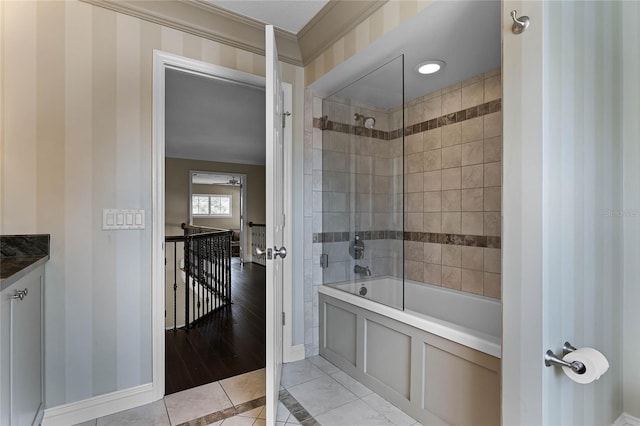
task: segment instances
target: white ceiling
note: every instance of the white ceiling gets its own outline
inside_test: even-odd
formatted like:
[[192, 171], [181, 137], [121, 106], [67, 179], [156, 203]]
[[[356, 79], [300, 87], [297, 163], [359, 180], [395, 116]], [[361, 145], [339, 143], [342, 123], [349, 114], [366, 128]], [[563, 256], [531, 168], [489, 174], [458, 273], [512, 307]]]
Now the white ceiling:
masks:
[[215, 0], [204, 0], [214, 5], [251, 18], [262, 22], [266, 24], [271, 24], [294, 34], [297, 34], [324, 6], [329, 0], [290, 0], [286, 1], [272, 0], [229, 0], [225, 1]]
[[234, 82], [191, 74], [169, 68], [166, 72], [166, 103], [165, 148], [167, 157], [197, 159], [222, 162], [265, 165], [265, 89]]
[[[323, 93], [332, 94], [340, 90], [338, 96], [386, 108], [397, 106], [402, 103], [402, 71], [398, 60], [385, 67], [380, 66], [404, 53], [404, 103], [426, 94], [498, 67], [501, 63], [501, 4], [499, 0], [437, 0], [395, 30], [374, 42], [357, 55], [344, 62], [313, 84], [313, 88]], [[420, 75], [415, 70], [419, 63], [432, 59], [443, 60], [447, 65], [439, 72], [432, 75]], [[344, 86], [357, 80], [355, 84]]]
[[[397, 106], [402, 102], [402, 61], [394, 61], [386, 66], [380, 67], [404, 53], [404, 102], [408, 101], [500, 66], [501, 60], [500, 16], [501, 8], [499, 0], [436, 0], [416, 15], [354, 56], [314, 83], [311, 87], [320, 93], [331, 94], [340, 90], [339, 96], [386, 108]], [[198, 159], [231, 163], [264, 164], [265, 104], [264, 89], [175, 71], [168, 69], [166, 93], [166, 153], [167, 157]], [[217, 5], [229, 3], [254, 19], [263, 20], [286, 29], [293, 21], [278, 24], [278, 19], [294, 19], [301, 28], [325, 2], [321, 1], [211, 1]], [[421, 62], [428, 59], [438, 59], [447, 62], [444, 70], [432, 76], [419, 76], [414, 69]], [[295, 10], [305, 10], [307, 15], [298, 14]], [[292, 25], [289, 30], [297, 32]]]

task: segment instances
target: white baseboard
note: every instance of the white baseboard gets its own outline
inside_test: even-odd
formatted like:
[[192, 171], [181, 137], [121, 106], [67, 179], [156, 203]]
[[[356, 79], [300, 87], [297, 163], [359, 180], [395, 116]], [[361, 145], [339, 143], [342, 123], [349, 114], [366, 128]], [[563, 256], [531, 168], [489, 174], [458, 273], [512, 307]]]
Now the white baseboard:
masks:
[[283, 362], [287, 363], [301, 360], [305, 358], [305, 349], [304, 344], [297, 345], [291, 346], [283, 353]]
[[150, 383], [131, 388], [102, 395], [71, 403], [45, 409], [42, 422], [42, 426], [59, 426], [72, 425], [133, 408], [153, 402], [153, 385]]
[[614, 426], [640, 426], [640, 418], [635, 417], [623, 412], [617, 420], [615, 421]]

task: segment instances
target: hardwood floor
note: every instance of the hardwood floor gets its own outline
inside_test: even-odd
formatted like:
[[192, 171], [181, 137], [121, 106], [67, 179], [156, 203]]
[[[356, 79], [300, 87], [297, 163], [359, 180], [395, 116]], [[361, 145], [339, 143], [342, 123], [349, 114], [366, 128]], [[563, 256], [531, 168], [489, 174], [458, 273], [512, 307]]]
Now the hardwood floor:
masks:
[[232, 268], [232, 305], [214, 314], [208, 319], [189, 330], [166, 331], [165, 354], [165, 394], [173, 393], [265, 367], [265, 342], [266, 338], [265, 325], [266, 294], [265, 283], [265, 268], [257, 264], [247, 263], [242, 268], [238, 259], [233, 257]]

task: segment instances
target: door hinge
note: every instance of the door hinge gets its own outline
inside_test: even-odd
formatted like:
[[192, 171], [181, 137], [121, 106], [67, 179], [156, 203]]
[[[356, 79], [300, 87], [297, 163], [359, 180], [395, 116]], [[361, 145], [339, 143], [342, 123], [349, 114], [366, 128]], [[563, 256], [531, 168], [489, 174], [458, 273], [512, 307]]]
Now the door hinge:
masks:
[[283, 212], [282, 217], [282, 227], [284, 228], [286, 225], [285, 226], [286, 222], [286, 216]]
[[328, 268], [328, 254], [321, 254], [320, 259], [320, 264], [321, 268]]
[[282, 324], [284, 327], [285, 323], [285, 312], [282, 312]]
[[286, 126], [286, 118], [287, 116], [291, 116], [291, 113], [289, 111], [285, 111], [282, 116], [282, 128], [285, 128]]

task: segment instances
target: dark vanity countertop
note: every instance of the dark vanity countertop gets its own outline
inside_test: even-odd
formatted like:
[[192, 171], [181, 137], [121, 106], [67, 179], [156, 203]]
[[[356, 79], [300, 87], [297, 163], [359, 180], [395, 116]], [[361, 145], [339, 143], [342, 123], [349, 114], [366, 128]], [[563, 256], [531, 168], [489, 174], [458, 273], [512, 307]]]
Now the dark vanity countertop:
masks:
[[50, 236], [47, 234], [39, 235], [14, 235], [0, 236], [0, 291], [4, 290], [11, 285], [30, 272], [46, 262], [49, 258]]

